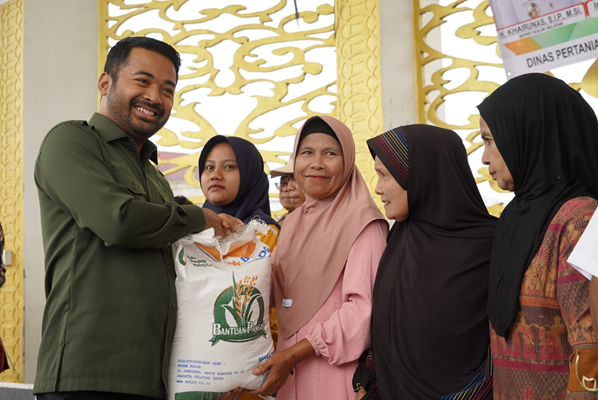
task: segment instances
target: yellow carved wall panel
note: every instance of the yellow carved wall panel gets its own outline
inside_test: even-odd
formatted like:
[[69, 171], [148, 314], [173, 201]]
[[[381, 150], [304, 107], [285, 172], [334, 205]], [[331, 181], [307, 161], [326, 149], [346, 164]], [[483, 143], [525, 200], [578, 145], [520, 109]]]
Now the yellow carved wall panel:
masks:
[[[247, 139], [255, 144], [270, 167], [279, 167], [291, 153], [294, 135], [304, 120], [313, 115], [321, 114], [339, 117], [352, 128], [358, 143], [358, 158], [362, 170], [370, 170], [369, 156], [364, 148], [364, 138], [380, 133], [382, 128], [379, 60], [378, 1], [328, 0], [299, 0], [299, 20], [295, 18], [294, 2], [285, 0], [266, 0], [262, 1], [230, 0], [210, 4], [214, 8], [206, 9], [206, 2], [193, 0], [179, 1], [154, 1], [100, 0], [100, 72], [109, 48], [120, 39], [130, 36], [150, 36], [171, 44], [181, 53], [183, 61], [172, 116], [165, 128], [156, 134], [155, 142], [159, 145], [161, 169], [172, 183], [175, 194], [185, 194], [198, 204], [204, 201], [197, 179], [197, 160], [202, 147], [209, 138], [217, 134], [233, 135]], [[276, 198], [278, 193], [272, 184], [270, 196]], [[178, 186], [175, 175], [184, 183]]]
[[7, 281], [0, 291], [0, 334], [10, 360], [10, 369], [0, 375], [0, 382], [22, 382], [23, 360], [23, 309], [24, 305], [22, 252], [23, 248], [23, 229], [24, 225], [23, 212], [23, 125], [22, 117], [23, 101], [23, 40], [24, 18], [24, 0], [13, 0], [0, 6], [0, 163], [2, 167], [0, 171], [0, 220], [5, 232], [5, 250], [13, 251], [13, 264], [7, 267]]
[[[417, 91], [418, 121], [422, 123], [430, 123], [456, 131], [463, 138], [480, 191], [492, 214], [498, 215], [513, 195], [500, 190], [480, 161], [482, 143], [479, 137], [478, 113], [475, 106], [506, 80], [497, 48], [496, 32], [488, 0], [414, 0], [414, 27]], [[580, 91], [598, 111], [598, 60], [575, 66], [566, 67], [550, 73], [566, 81], [574, 88]], [[573, 75], [578, 75], [581, 67], [582, 77], [578, 82]]]
[[372, 159], [366, 144], [366, 140], [383, 132], [381, 73], [380, 66], [381, 60], [380, 47], [379, 6], [377, 0], [346, 0], [338, 2], [336, 10], [337, 24], [336, 44], [338, 61], [338, 105], [337, 110], [338, 118], [346, 123], [353, 133], [356, 146], [356, 163], [368, 185], [373, 196], [377, 199], [373, 191], [376, 180]]

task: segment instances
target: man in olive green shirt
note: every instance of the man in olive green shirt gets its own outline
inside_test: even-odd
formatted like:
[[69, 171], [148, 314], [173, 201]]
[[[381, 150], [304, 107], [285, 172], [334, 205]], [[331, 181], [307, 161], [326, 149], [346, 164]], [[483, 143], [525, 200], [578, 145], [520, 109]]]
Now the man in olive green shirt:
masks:
[[34, 392], [41, 399], [136, 399], [164, 397], [170, 349], [176, 318], [175, 272], [170, 244], [184, 236], [212, 227], [220, 237], [226, 235], [232, 221], [195, 206], [175, 204], [169, 183], [150, 161], [157, 164], [157, 147], [148, 139], [166, 123], [171, 112], [180, 63], [179, 55], [171, 46], [150, 38], [129, 38], [121, 41], [111, 49], [98, 84], [101, 100], [100, 111], [88, 121], [68, 121], [55, 126], [43, 141], [35, 167], [35, 180], [39, 194], [46, 267], [45, 286], [47, 301], [44, 312], [42, 337]]

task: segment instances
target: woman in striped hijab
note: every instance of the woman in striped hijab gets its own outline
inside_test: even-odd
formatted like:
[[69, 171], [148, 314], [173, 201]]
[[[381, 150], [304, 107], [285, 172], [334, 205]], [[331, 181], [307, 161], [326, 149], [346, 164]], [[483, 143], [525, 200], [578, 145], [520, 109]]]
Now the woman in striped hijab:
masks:
[[488, 365], [489, 325], [486, 310], [489, 262], [496, 219], [489, 215], [480, 195], [470, 169], [462, 140], [453, 131], [426, 125], [409, 125], [393, 129], [368, 141], [378, 176], [376, 191], [383, 203], [387, 217], [396, 221], [389, 235], [386, 248], [380, 262], [374, 290], [371, 339], [372, 353], [368, 365], [375, 368], [375, 375], [365, 366], [359, 367], [354, 380], [355, 389], [367, 398], [428, 400], [435, 399], [480, 399], [491, 398], [492, 380], [491, 369]]

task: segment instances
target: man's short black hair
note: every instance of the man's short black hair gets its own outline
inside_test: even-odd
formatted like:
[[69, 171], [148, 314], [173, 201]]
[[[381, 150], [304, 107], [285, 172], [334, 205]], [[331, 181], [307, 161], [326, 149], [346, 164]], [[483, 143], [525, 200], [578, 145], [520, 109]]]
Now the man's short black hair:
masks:
[[181, 63], [180, 55], [173, 47], [166, 43], [149, 37], [128, 37], [117, 42], [115, 46], [111, 48], [108, 54], [104, 68], [104, 72], [108, 73], [115, 82], [117, 79], [119, 70], [126, 64], [130, 53], [133, 48], [137, 47], [158, 53], [169, 59], [173, 64], [175, 68], [177, 80], [178, 82], [178, 74]]

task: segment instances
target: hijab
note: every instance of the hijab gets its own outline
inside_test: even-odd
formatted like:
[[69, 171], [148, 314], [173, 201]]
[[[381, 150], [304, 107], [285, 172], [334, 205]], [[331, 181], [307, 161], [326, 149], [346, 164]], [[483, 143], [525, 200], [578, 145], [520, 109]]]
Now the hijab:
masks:
[[269, 188], [269, 181], [264, 169], [264, 162], [257, 148], [250, 142], [242, 138], [221, 136], [213, 136], [206, 144], [201, 152], [198, 164], [201, 183], [201, 175], [204, 171], [207, 158], [212, 149], [220, 143], [227, 143], [231, 145], [237, 161], [240, 175], [240, 186], [236, 197], [232, 202], [224, 206], [217, 206], [206, 200], [203, 206], [217, 213], [223, 213], [234, 216], [246, 224], [256, 216], [268, 224], [279, 226], [277, 222], [271, 217], [268, 192]]
[[487, 292], [489, 261], [496, 219], [489, 215], [480, 195], [468, 163], [466, 152], [460, 137], [452, 131], [427, 125], [409, 125], [396, 128], [367, 141], [372, 155], [377, 156], [391, 174], [407, 191], [409, 214], [405, 221], [395, 222], [389, 235], [386, 248], [380, 262], [374, 289], [374, 302], [372, 318], [372, 339], [380, 397], [384, 399], [396, 398], [399, 393], [410, 399], [439, 399], [444, 395], [461, 391], [485, 366], [489, 342], [488, 318], [485, 307]]
[[[329, 116], [316, 116], [307, 120], [301, 131], [308, 129], [312, 121], [325, 122], [333, 131], [341, 146], [343, 153], [344, 174], [341, 188], [336, 194], [326, 199], [315, 199], [306, 194], [306, 202], [287, 216], [273, 255], [273, 285], [276, 310], [282, 336], [287, 339], [309, 322], [329, 296], [342, 273], [353, 243], [366, 226], [372, 221], [384, 219], [374, 202], [363, 178], [355, 165], [355, 145], [349, 128], [341, 122]], [[296, 137], [294, 149], [295, 161], [300, 157], [298, 149], [302, 136], [300, 131]], [[283, 308], [283, 299], [287, 306]]]
[[598, 124], [595, 113], [579, 93], [560, 80], [543, 74], [527, 74], [512, 79], [492, 93], [478, 108], [493, 135], [495, 143], [513, 177], [515, 197], [504, 210], [498, 222], [492, 253], [488, 307], [488, 312], [493, 328], [497, 334], [504, 337], [510, 325], [520, 308], [519, 293], [524, 274], [540, 246], [550, 221], [565, 202], [575, 197], [584, 196], [598, 197], [598, 188], [595, 177], [598, 172]]

